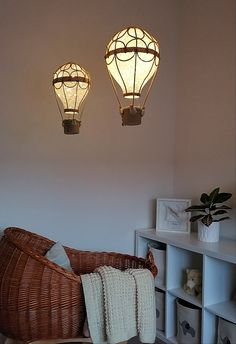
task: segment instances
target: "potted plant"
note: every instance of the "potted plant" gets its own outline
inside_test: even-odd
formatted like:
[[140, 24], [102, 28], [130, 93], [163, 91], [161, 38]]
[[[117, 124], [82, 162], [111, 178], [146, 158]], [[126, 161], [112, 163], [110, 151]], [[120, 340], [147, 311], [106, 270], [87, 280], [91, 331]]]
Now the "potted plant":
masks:
[[232, 194], [230, 193], [220, 193], [220, 188], [218, 187], [212, 191], [208, 194], [203, 192], [200, 198], [201, 204], [188, 207], [185, 211], [194, 213], [197, 212], [198, 214], [190, 217], [190, 222], [198, 221], [198, 239], [202, 241], [215, 242], [219, 240], [219, 223], [229, 218], [227, 214], [231, 207], [222, 204], [231, 198]]

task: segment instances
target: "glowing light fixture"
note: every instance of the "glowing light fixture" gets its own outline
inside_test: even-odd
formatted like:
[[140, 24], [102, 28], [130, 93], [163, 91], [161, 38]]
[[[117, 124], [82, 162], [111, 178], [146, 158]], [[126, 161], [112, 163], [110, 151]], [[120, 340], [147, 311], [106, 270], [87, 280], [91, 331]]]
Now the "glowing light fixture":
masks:
[[[58, 68], [56, 72], [54, 73], [53, 82], [54, 89], [58, 106], [62, 119], [62, 124], [64, 128], [64, 133], [69, 135], [74, 134], [78, 134], [81, 123], [81, 117], [82, 117], [84, 101], [87, 95], [90, 88], [91, 83], [89, 74], [81, 67], [75, 63], [71, 62], [65, 64]], [[64, 108], [61, 111], [61, 105]]]
[[[136, 27], [129, 27], [117, 33], [116, 33], [107, 46], [105, 56], [105, 58], [108, 70], [117, 99], [120, 106], [120, 111], [122, 118], [122, 125], [137, 125], [141, 124], [141, 117], [143, 116], [146, 102], [154, 79], [158, 69], [160, 58], [160, 52], [159, 45], [155, 38], [153, 37], [143, 29]], [[122, 107], [117, 88], [117, 83], [120, 87], [124, 98], [129, 100], [129, 106]], [[142, 100], [141, 96], [144, 86], [149, 82], [150, 81], [146, 94]], [[143, 99], [142, 105], [136, 104], [138, 99], [140, 103]]]

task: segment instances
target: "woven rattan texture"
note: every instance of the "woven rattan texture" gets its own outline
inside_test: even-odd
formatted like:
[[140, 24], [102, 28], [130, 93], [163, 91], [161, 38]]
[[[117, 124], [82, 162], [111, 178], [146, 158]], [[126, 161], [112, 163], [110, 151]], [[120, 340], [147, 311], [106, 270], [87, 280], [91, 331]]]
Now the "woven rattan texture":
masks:
[[92, 272], [99, 266], [108, 265], [123, 270], [127, 268], [149, 268], [155, 276], [157, 272], [150, 251], [146, 260], [133, 256], [117, 253], [80, 251], [72, 248], [65, 247], [73, 269], [74, 273], [69, 272], [48, 260], [44, 255], [55, 242], [37, 234], [18, 228], [8, 228], [0, 241], [0, 332], [9, 337], [28, 342], [41, 339], [74, 338], [82, 335], [82, 330], [85, 318], [85, 305], [80, 275]]

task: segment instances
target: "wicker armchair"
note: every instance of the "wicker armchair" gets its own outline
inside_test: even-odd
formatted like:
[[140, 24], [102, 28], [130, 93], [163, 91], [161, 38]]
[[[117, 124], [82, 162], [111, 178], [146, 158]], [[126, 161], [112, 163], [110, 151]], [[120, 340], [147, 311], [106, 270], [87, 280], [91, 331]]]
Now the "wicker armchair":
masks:
[[0, 241], [0, 332], [9, 337], [27, 342], [43, 339], [52, 339], [59, 338], [63, 339], [81, 337], [85, 316], [85, 305], [80, 275], [93, 272], [96, 267], [103, 265], [109, 265], [123, 270], [127, 268], [149, 268], [155, 277], [157, 270], [151, 252], [148, 253], [146, 260], [133, 256], [117, 253], [80, 251], [76, 249], [65, 247], [66, 251], [71, 263], [74, 273], [69, 272], [47, 259], [44, 255], [54, 242], [40, 235], [18, 228], [8, 228]]

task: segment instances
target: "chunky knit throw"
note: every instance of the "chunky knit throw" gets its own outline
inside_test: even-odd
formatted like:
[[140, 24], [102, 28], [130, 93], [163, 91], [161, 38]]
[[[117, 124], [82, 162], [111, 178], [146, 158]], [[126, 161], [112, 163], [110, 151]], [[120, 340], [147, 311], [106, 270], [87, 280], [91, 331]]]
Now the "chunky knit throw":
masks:
[[154, 343], [156, 334], [155, 296], [154, 281], [153, 277], [150, 271], [146, 269], [129, 269], [122, 271], [109, 266], [103, 266], [96, 269], [94, 273], [81, 275], [85, 299], [90, 335], [94, 344], [111, 343], [118, 343], [129, 339], [138, 335], [142, 343]]

